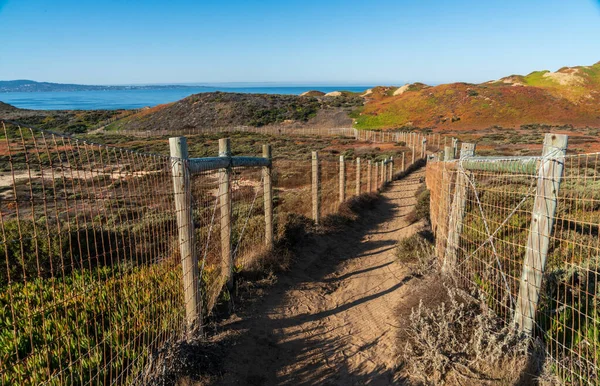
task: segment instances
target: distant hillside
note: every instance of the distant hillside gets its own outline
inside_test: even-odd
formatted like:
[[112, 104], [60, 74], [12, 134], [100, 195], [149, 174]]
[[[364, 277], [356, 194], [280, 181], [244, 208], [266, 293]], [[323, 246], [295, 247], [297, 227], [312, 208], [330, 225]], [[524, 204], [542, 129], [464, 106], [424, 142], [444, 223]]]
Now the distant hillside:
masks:
[[108, 122], [130, 114], [131, 110], [52, 110], [48, 111], [42, 110], [34, 110], [20, 109], [0, 101], [0, 118], [9, 120], [13, 120], [23, 124], [28, 125], [47, 130], [72, 134], [77, 134], [84, 133]]
[[517, 127], [521, 125], [534, 124], [592, 126], [600, 126], [600, 62], [594, 65], [569, 68], [562, 68], [556, 72], [538, 71], [525, 76], [515, 75], [480, 84], [454, 83], [431, 87], [420, 83], [398, 87], [377, 87], [364, 94], [367, 104], [352, 114], [357, 128], [393, 128], [406, 126], [431, 127], [442, 129], [481, 128], [497, 125], [505, 127]]
[[356, 95], [344, 95], [337, 97], [321, 97], [286, 95], [211, 92], [192, 95], [177, 102], [158, 106], [144, 110], [112, 124], [110, 129], [137, 130], [183, 130], [222, 127], [247, 126], [261, 126], [285, 123], [289, 124], [310, 122], [321, 125], [340, 126], [350, 126], [352, 122], [347, 113], [352, 109], [363, 104], [363, 99]]
[[19, 109], [11, 105], [0, 101], [0, 114], [7, 113], [12, 113], [18, 111]]
[[38, 82], [30, 80], [13, 80], [9, 81], [0, 81], [0, 93], [7, 92], [46, 92], [85, 91], [114, 90], [142, 89], [185, 88], [189, 88], [189, 86], [181, 85], [148, 85], [140, 86], [136, 85], [128, 86], [107, 86], [91, 85], [67, 84], [44, 82]]

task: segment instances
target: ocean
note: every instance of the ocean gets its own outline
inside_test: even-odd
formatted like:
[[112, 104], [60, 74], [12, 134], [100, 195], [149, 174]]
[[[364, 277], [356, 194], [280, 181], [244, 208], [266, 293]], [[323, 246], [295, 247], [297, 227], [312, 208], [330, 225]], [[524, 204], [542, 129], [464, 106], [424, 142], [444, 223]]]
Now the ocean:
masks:
[[38, 110], [82, 110], [105, 109], [132, 109], [172, 102], [179, 100], [193, 94], [216, 91], [246, 93], [282, 94], [297, 95], [310, 90], [318, 90], [323, 92], [342, 91], [363, 92], [371, 86], [354, 86], [293, 86], [287, 87], [283, 86], [249, 87], [203, 87], [147, 89], [92, 91], [39, 92], [16, 92], [0, 93], [0, 101], [7, 103], [19, 108]]

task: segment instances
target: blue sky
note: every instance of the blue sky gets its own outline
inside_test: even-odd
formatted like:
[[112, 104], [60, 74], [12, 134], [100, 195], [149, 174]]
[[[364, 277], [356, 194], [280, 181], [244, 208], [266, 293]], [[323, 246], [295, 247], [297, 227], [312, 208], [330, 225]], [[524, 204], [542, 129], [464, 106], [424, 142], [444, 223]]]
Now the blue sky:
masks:
[[395, 84], [406, 82], [446, 83], [456, 81], [481, 82], [515, 73], [525, 74], [540, 69], [555, 70], [563, 66], [586, 65], [600, 61], [600, 0], [505, 0], [501, 1], [435, 0], [279, 0], [173, 0], [169, 1], [93, 0], [0, 0], [0, 80], [16, 79], [97, 84], [212, 82], [277, 82], [345, 84]]

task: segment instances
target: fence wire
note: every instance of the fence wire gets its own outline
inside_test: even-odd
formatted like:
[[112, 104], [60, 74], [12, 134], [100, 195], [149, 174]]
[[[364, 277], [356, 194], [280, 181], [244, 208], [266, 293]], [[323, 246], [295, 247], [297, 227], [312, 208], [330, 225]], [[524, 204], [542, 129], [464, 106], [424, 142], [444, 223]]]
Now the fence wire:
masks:
[[[541, 157], [517, 161], [513, 159], [477, 160], [442, 162], [431, 162], [427, 164], [426, 178], [431, 194], [431, 220], [436, 239], [439, 260], [462, 284], [480, 290], [490, 306], [510, 324], [514, 315], [528, 242]], [[569, 155], [564, 158], [564, 169], [558, 195], [557, 208], [544, 271], [535, 321], [535, 334], [544, 340], [549, 362], [556, 375], [567, 385], [599, 384], [600, 339], [599, 280], [600, 270], [600, 153], [578, 155]], [[464, 195], [463, 216], [456, 217], [460, 212], [460, 195]]]
[[[263, 169], [259, 167], [233, 167], [229, 169], [229, 191], [221, 190], [225, 174], [220, 170], [197, 170], [188, 175], [190, 192], [174, 194], [173, 167], [181, 160], [162, 155], [136, 152], [97, 144], [67, 136], [3, 122], [0, 128], [0, 263], [0, 383], [4, 385], [65, 385], [142, 384], [152, 376], [153, 357], [168, 344], [185, 338], [189, 328], [186, 318], [186, 294], [190, 290], [182, 284], [192, 269], [198, 269], [202, 315], [209, 315], [218, 304], [226, 303], [230, 294], [224, 290], [230, 267], [223, 260], [223, 247], [231, 250], [234, 273], [250, 269], [261, 262], [267, 252]], [[312, 163], [310, 159], [294, 160], [274, 158], [272, 170], [274, 218], [276, 240], [284, 232], [290, 216], [312, 217]], [[339, 210], [339, 160], [325, 158], [320, 161], [320, 203], [322, 216], [334, 214]], [[182, 239], [175, 201], [184, 198], [184, 210], [190, 214], [193, 232]], [[356, 160], [346, 160], [346, 200], [356, 195]], [[181, 246], [193, 237], [192, 251], [198, 258], [198, 267], [183, 268]], [[382, 186], [381, 166], [377, 174], [373, 158], [371, 182], [373, 192]], [[367, 159], [361, 159], [361, 193], [367, 192]], [[224, 241], [221, 230], [226, 224], [231, 227], [231, 239]], [[223, 199], [228, 199], [230, 218], [223, 211]], [[328, 131], [329, 135], [345, 134], [337, 129]], [[395, 135], [379, 135], [387, 140]]]
[[170, 340], [179, 338], [183, 330], [183, 307], [179, 253], [173, 246], [177, 236], [175, 220], [170, 159], [163, 156], [135, 153], [102, 146], [50, 133], [2, 124], [0, 151], [0, 255], [4, 263], [0, 265], [0, 381], [5, 385], [70, 384], [134, 384], [149, 361], [150, 353]]

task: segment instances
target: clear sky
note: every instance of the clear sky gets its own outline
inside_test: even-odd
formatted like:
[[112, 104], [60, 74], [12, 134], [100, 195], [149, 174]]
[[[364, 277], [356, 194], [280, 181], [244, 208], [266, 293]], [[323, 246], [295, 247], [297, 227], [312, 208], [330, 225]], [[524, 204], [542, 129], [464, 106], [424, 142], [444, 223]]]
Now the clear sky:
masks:
[[600, 0], [594, 0], [329, 0], [66, 0], [0, 0], [0, 80], [27, 79], [42, 81], [105, 84], [208, 82], [275, 82], [385, 84], [420, 81], [428, 83], [441, 83], [457, 81], [480, 82], [516, 73], [523, 74], [542, 69], [555, 70], [563, 66], [588, 65], [600, 61]]

